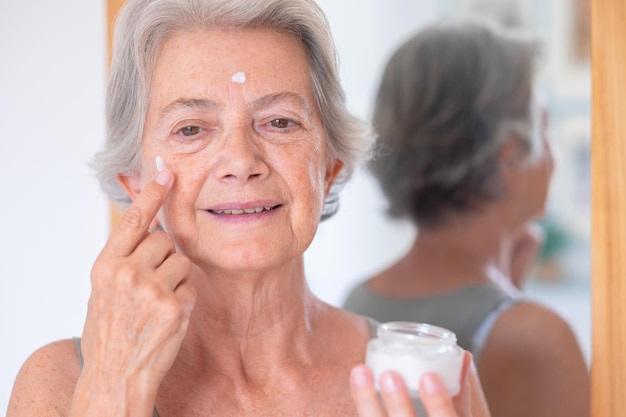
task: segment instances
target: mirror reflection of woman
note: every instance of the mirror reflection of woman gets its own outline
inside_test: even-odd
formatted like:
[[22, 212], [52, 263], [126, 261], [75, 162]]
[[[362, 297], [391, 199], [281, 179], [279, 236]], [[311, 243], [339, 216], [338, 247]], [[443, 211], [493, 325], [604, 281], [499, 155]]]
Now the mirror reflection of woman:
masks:
[[479, 20], [437, 22], [409, 39], [390, 58], [380, 84], [373, 119], [380, 138], [379, 156], [369, 164], [389, 203], [389, 213], [394, 217], [410, 219], [418, 229], [413, 245], [405, 255], [379, 273], [356, 286], [344, 302], [345, 308], [381, 321], [422, 321], [448, 328], [456, 334], [460, 345], [473, 353], [491, 413], [495, 416], [572, 417], [589, 415], [589, 373], [578, 342], [568, 323], [554, 311], [525, 297], [518, 291], [540, 240], [532, 224], [543, 216], [553, 169], [548, 130], [548, 113], [533, 87], [538, 44], [530, 36], [515, 34]]

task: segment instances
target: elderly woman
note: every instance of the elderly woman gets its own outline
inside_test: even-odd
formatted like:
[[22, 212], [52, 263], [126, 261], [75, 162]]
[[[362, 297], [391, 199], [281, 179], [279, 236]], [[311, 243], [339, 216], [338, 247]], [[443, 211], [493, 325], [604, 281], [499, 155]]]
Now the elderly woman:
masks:
[[[9, 405], [8, 416], [278, 416], [412, 416], [407, 389], [397, 373], [384, 373], [378, 383], [384, 401], [380, 403], [371, 372], [364, 365], [365, 346], [377, 323], [319, 301], [307, 288], [303, 268], [303, 254], [313, 238], [320, 219], [332, 215], [336, 208], [338, 186], [349, 177], [355, 164], [368, 155], [371, 142], [367, 127], [348, 113], [338, 80], [335, 51], [324, 14], [311, 0], [130, 0], [119, 17], [107, 101], [108, 141], [94, 162], [107, 195], [128, 207], [92, 268], [92, 291], [82, 339], [57, 341], [36, 351], [20, 370]], [[431, 416], [482, 416], [487, 414], [467, 353], [460, 394], [452, 401], [436, 374], [422, 377], [419, 393]]]
[[587, 367], [576, 339], [568, 324], [556, 312], [524, 298], [512, 285], [506, 269], [524, 270], [511, 255], [528, 262], [530, 223], [543, 216], [553, 165], [548, 141], [546, 112], [533, 94], [533, 76], [538, 44], [530, 38], [509, 34], [492, 25], [472, 20], [434, 23], [401, 46], [391, 58], [382, 77], [374, 113], [374, 124], [381, 137], [380, 156], [369, 165], [388, 199], [390, 215], [411, 219], [419, 230], [412, 248], [398, 261], [352, 290], [343, 307], [381, 321], [420, 320], [445, 327], [456, 333], [461, 346], [472, 351], [491, 412], [495, 416], [572, 417], [589, 415], [589, 380]]

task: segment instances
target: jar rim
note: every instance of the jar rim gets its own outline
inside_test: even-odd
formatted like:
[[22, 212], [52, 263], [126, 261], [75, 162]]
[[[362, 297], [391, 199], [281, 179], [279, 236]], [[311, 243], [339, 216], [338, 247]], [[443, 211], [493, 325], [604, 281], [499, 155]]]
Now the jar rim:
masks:
[[424, 346], [433, 345], [455, 345], [457, 340], [455, 334], [449, 330], [441, 327], [425, 323], [407, 322], [401, 321], [382, 323], [377, 330], [377, 335], [384, 343], [418, 345]]

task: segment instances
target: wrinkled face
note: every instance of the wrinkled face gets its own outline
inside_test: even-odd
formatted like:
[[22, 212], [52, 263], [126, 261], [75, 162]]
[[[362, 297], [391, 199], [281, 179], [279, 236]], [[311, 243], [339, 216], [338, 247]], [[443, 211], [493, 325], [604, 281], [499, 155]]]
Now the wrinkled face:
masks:
[[175, 176], [174, 187], [160, 213], [160, 223], [173, 237], [179, 249], [198, 265], [229, 270], [256, 271], [281, 265], [300, 257], [313, 239], [328, 190], [341, 165], [338, 161], [329, 161], [323, 127], [314, 102], [307, 61], [303, 47], [292, 36], [265, 29], [225, 30], [183, 32], [168, 40], [162, 47], [150, 88], [150, 101], [142, 141], [142, 169], [135, 181], [139, 188], [156, 174], [155, 159], [160, 156], [164, 164]]

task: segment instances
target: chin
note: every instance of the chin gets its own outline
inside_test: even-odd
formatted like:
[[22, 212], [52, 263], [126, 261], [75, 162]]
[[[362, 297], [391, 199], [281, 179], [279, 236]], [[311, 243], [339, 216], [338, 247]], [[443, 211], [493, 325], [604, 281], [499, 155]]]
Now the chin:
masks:
[[227, 246], [222, 249], [217, 249], [214, 247], [203, 250], [199, 250], [194, 256], [190, 257], [193, 263], [204, 269], [218, 269], [222, 271], [234, 273], [245, 273], [266, 271], [278, 268], [303, 256], [294, 251], [276, 250], [272, 250], [273, 248], [265, 246], [256, 248], [248, 243], [235, 246]]

